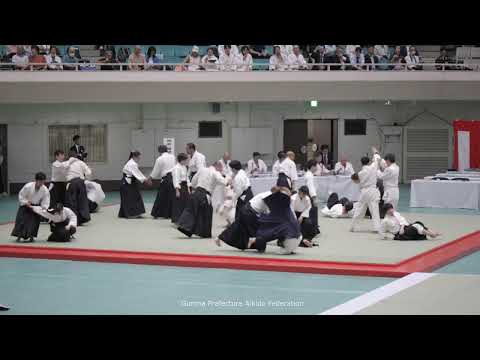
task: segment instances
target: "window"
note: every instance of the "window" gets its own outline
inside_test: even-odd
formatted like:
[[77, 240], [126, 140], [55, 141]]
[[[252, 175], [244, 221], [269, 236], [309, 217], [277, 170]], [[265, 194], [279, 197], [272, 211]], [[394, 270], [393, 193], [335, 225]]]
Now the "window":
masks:
[[366, 135], [366, 120], [364, 119], [350, 119], [344, 121], [344, 135]]
[[85, 147], [85, 151], [88, 153], [87, 162], [106, 162], [107, 160], [106, 153], [107, 155], [106, 125], [52, 125], [48, 127], [49, 139], [49, 148], [50, 160], [54, 162], [54, 152], [57, 150], [63, 150], [67, 155], [73, 143], [73, 136], [77, 134], [81, 137], [80, 143]]
[[203, 122], [199, 122], [199, 133], [198, 137], [201, 138], [221, 138], [222, 136], [222, 122], [220, 121], [205, 121]]

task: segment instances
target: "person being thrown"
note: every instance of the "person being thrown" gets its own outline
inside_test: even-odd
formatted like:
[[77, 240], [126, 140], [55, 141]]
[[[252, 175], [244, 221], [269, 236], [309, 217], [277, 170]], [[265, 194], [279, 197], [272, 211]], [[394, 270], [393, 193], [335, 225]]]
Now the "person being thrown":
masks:
[[334, 192], [335, 193], [331, 193], [327, 201], [327, 205], [320, 211], [324, 216], [334, 218], [343, 218], [350, 217], [353, 215], [351, 211], [354, 209], [354, 205], [348, 198], [344, 197], [339, 200], [338, 194]]

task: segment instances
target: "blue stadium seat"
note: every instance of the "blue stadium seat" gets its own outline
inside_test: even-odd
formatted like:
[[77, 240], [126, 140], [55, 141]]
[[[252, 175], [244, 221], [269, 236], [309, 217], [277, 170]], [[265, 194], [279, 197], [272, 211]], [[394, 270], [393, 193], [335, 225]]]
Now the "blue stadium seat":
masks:
[[190, 45], [176, 45], [172, 48], [174, 48], [174, 55], [178, 57], [185, 57], [190, 53], [192, 46]]
[[169, 56], [171, 57], [175, 56], [174, 47], [171, 45], [160, 45], [158, 46], [157, 47], [157, 53], [161, 53], [164, 54], [165, 57]]

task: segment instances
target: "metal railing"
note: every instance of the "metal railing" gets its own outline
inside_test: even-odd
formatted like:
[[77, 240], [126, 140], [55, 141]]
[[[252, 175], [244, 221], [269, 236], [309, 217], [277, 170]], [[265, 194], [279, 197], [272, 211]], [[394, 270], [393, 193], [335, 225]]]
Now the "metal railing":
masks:
[[[12, 63], [0, 63], [0, 71], [100, 71], [148, 71], [197, 72], [220, 72], [263, 71], [291, 72], [294, 71], [368, 71], [407, 71], [418, 70], [427, 71], [480, 71], [480, 64], [446, 63], [436, 63], [432, 62], [411, 64], [401, 63], [378, 63], [374, 64], [368, 63], [363, 64], [339, 63], [309, 63], [305, 65], [281, 65], [274, 68], [268, 63], [252, 63], [252, 70], [245, 70], [243, 65], [202, 64], [168, 63], [149, 64], [125, 63], [111, 63], [97, 62], [91, 63], [84, 62], [80, 63], [31, 63], [23, 65], [16, 65]], [[243, 67], [243, 71], [238, 69]]]

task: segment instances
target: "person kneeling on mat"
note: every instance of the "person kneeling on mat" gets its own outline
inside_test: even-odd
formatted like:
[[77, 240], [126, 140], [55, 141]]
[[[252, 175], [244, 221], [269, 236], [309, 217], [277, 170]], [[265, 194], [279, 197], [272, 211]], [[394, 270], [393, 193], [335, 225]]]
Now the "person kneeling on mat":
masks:
[[318, 226], [316, 230], [310, 218], [310, 212], [312, 208], [312, 203], [311, 199], [309, 195], [309, 191], [307, 186], [301, 186], [296, 194], [291, 196], [291, 207], [299, 223], [302, 236], [302, 240], [299, 246], [304, 247], [311, 247], [314, 245], [312, 239], [319, 233]]
[[390, 239], [403, 241], [410, 240], [427, 240], [427, 236], [435, 239], [440, 234], [429, 229], [421, 222], [417, 221], [412, 223], [409, 222], [395, 210], [392, 204], [388, 203], [384, 205], [385, 218], [381, 221], [380, 234], [381, 239]]
[[75, 214], [71, 209], [64, 207], [62, 203], [57, 203], [53, 209], [46, 210], [41, 208], [40, 206], [34, 206], [33, 211], [39, 215], [49, 220], [50, 220], [51, 235], [49, 237], [47, 241], [52, 242], [69, 242], [74, 234], [76, 233], [77, 223], [77, 218]]

